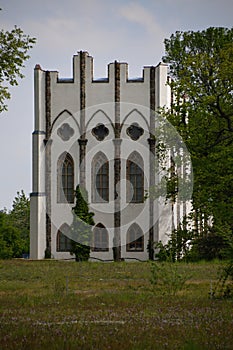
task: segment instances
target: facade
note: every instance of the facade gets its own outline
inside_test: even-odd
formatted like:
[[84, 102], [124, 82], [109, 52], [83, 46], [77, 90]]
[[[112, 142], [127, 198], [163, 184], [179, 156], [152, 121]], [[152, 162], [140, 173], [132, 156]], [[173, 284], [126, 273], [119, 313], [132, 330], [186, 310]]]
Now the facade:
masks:
[[81, 51], [73, 57], [73, 79], [60, 79], [57, 71], [45, 71], [37, 64], [35, 68], [35, 128], [33, 134], [33, 185], [31, 200], [30, 259], [43, 259], [46, 252], [56, 259], [71, 259], [69, 251], [70, 245], [69, 228], [73, 220], [72, 209], [74, 205], [74, 190], [78, 184], [87, 189], [90, 211], [95, 213], [94, 219], [95, 224], [91, 241], [91, 259], [112, 260], [114, 248], [118, 259], [134, 259], [145, 260], [149, 258], [148, 243], [166, 239], [166, 235], [185, 213], [185, 204], [164, 205], [164, 200], [150, 197], [145, 200], [145, 191], [156, 185], [158, 174], [156, 170], [156, 142], [155, 135], [156, 123], [155, 112], [160, 107], [170, 105], [171, 95], [167, 82], [167, 66], [161, 63], [157, 66], [144, 67], [142, 78], [128, 79], [128, 67], [126, 63], [115, 62], [108, 65], [108, 77], [96, 80], [93, 77], [93, 58], [86, 52]]

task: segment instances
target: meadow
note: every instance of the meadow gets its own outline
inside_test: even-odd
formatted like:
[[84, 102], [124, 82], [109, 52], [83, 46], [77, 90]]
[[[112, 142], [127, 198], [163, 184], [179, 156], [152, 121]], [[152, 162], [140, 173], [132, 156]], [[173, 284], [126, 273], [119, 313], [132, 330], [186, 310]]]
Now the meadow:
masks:
[[233, 349], [233, 299], [220, 299], [211, 297], [213, 289], [217, 281], [221, 262], [188, 264], [180, 263], [176, 265], [176, 271], [187, 279], [182, 289], [173, 293], [165, 285], [157, 284], [151, 284], [151, 262], [142, 263], [126, 262], [115, 263], [56, 261], [52, 260], [34, 261], [17, 259], [0, 261], [0, 350], [31, 349], [60, 349], [119, 349], [123, 350], [152, 349], [192, 350], [205, 349]]

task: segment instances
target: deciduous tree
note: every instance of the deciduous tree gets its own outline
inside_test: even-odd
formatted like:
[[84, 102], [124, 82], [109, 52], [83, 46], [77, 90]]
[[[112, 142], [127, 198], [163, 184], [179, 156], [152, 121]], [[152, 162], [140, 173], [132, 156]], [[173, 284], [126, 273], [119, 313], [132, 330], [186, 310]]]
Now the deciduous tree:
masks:
[[13, 226], [19, 230], [21, 239], [22, 239], [23, 243], [23, 253], [29, 253], [29, 248], [30, 226], [30, 200], [25, 194], [23, 190], [20, 191], [22, 192], [17, 192], [17, 196], [13, 199], [12, 209], [9, 214], [9, 219]]
[[4, 259], [21, 257], [25, 254], [29, 254], [29, 236], [30, 214], [30, 208], [29, 197], [28, 199], [23, 191], [17, 193], [17, 195], [14, 200], [12, 206], [12, 210], [8, 212], [6, 210], [0, 211], [0, 258]]
[[170, 84], [174, 97], [172, 107], [166, 114], [170, 122], [177, 128], [190, 152], [191, 156], [194, 174], [194, 188], [192, 201], [193, 207], [193, 218], [196, 224], [196, 229], [199, 234], [207, 234], [209, 225], [217, 231], [221, 232], [223, 227], [233, 229], [233, 139], [233, 29], [221, 28], [209, 28], [202, 31], [175, 32], [170, 38], [165, 40], [165, 54], [163, 61], [169, 64], [171, 80]]
[[11, 97], [9, 90], [9, 86], [13, 86], [18, 85], [18, 79], [25, 77], [22, 73], [22, 69], [24, 66], [24, 62], [29, 59], [28, 51], [32, 48], [36, 41], [36, 39], [29, 36], [25, 34], [19, 27], [15, 26], [11, 31], [0, 30], [0, 112], [7, 110], [7, 106], [5, 101]]

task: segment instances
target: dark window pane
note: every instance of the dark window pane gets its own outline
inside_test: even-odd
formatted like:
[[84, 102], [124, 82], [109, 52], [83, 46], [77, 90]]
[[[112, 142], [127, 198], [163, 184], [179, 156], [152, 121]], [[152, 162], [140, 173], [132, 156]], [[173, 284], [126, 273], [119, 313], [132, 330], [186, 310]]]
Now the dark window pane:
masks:
[[57, 251], [62, 252], [69, 252], [71, 249], [72, 241], [64, 234], [60, 231], [58, 231], [57, 240]]
[[105, 199], [108, 197], [108, 189], [102, 189], [102, 198]]
[[58, 202], [63, 203], [68, 202], [73, 203], [74, 201], [74, 166], [72, 157], [68, 154], [67, 154], [64, 160], [60, 159], [59, 158], [58, 165], [58, 177], [57, 181], [58, 185]]
[[109, 249], [108, 237], [108, 233], [106, 229], [105, 228], [100, 226], [101, 227], [96, 226], [94, 229], [93, 233], [94, 239], [94, 244], [93, 251], [108, 251]]
[[144, 249], [144, 240], [143, 233], [140, 228], [136, 225], [132, 225], [129, 229], [127, 233], [127, 251], [143, 251]]
[[94, 157], [94, 162], [96, 162], [93, 167], [94, 171], [93, 177], [94, 176], [95, 187], [93, 187], [93, 201], [96, 202], [108, 201], [109, 199], [109, 165], [108, 163], [102, 154], [101, 154], [95, 159]]
[[[127, 161], [127, 179], [131, 182], [131, 186], [128, 185], [130, 188], [127, 189], [127, 198], [128, 202], [140, 203], [143, 202], [144, 186], [144, 176], [142, 168], [138, 165], [140, 163], [140, 159], [134, 162], [130, 160]], [[137, 165], [136, 162], [137, 161], [138, 163]]]

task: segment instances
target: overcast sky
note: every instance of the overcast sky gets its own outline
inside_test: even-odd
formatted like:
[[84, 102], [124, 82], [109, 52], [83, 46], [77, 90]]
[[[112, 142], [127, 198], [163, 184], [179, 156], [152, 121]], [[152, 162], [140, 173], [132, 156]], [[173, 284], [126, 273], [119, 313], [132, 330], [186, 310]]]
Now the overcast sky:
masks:
[[31, 51], [31, 57], [24, 70], [25, 78], [20, 82], [19, 86], [12, 89], [12, 98], [9, 103], [9, 111], [0, 115], [0, 140], [1, 160], [0, 183], [0, 209], [10, 208], [17, 191], [24, 190], [28, 196], [31, 191], [31, 136], [33, 129], [34, 110], [33, 101], [33, 71], [35, 64], [39, 63], [44, 70], [58, 70], [61, 77], [72, 77], [72, 57], [78, 50], [88, 51], [90, 55], [94, 57], [94, 77], [105, 77], [107, 73], [107, 64], [116, 60], [129, 63], [129, 77], [141, 76], [143, 65], [157, 65], [161, 59], [164, 52], [163, 40], [178, 30], [202, 30], [212, 26], [219, 26], [231, 28], [233, 23], [233, 0], [146, 0], [142, 1], [104, 0], [0, 0], [0, 17], [1, 29], [10, 30], [15, 25], [19, 26], [25, 33], [37, 38], [37, 43]]

